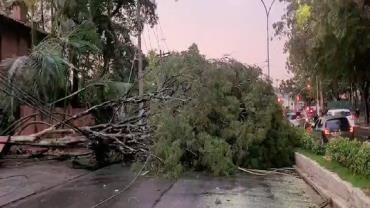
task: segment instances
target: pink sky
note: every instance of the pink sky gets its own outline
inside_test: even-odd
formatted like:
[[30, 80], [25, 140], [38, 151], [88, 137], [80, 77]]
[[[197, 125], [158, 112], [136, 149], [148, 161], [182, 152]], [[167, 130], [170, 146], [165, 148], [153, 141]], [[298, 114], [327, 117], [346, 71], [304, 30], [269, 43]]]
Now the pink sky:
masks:
[[[165, 38], [169, 49], [178, 51], [185, 50], [193, 43], [197, 44], [202, 54], [204, 54], [209, 58], [219, 58], [224, 56], [224, 54], [229, 54], [233, 57], [244, 63], [251, 64], [256, 64], [262, 67], [267, 75], [266, 53], [266, 20], [265, 13], [260, 0], [157, 0], [158, 8], [158, 13], [163, 33], [161, 32], [159, 27], [152, 29], [147, 28], [144, 33], [144, 37], [146, 41], [146, 47], [158, 48], [158, 42], [155, 35], [159, 36], [159, 47], [165, 49], [165, 43], [160, 39]], [[285, 68], [286, 56], [283, 52], [284, 41], [274, 38], [270, 44], [271, 56], [271, 75], [274, 80], [279, 79], [286, 79], [290, 77]], [[284, 12], [285, 6], [277, 0], [271, 12], [270, 21], [272, 23], [278, 21]], [[269, 4], [273, 0], [264, 0]], [[271, 35], [274, 33], [271, 23]]]

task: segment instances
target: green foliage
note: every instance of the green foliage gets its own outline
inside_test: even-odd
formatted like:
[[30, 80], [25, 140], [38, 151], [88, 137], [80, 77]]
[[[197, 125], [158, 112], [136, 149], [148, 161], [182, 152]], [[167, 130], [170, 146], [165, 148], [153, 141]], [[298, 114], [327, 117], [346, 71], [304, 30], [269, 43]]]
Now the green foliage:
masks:
[[354, 172], [370, 177], [370, 145], [365, 143], [360, 147], [355, 159], [351, 165], [350, 167]]
[[347, 138], [337, 138], [331, 141], [327, 144], [323, 146], [315, 139], [310, 135], [306, 133], [303, 133], [300, 140], [300, 146], [301, 148], [317, 155], [324, 156], [324, 155], [332, 160], [337, 162], [344, 167], [348, 168], [352, 173], [358, 174], [364, 176], [370, 176], [370, 146], [368, 143], [355, 140], [351, 140]]
[[220, 138], [213, 138], [211, 135], [203, 134], [198, 136], [201, 141], [203, 148], [200, 148], [199, 152], [201, 156], [201, 166], [213, 173], [214, 175], [219, 176], [224, 175], [228, 175], [232, 174], [235, 169], [235, 166], [232, 161], [232, 153], [230, 147], [226, 141]]
[[192, 141], [192, 137], [191, 126], [184, 122], [182, 123], [183, 117], [179, 117], [175, 118], [171, 116], [169, 112], [166, 112], [162, 118], [162, 122], [157, 128], [157, 140], [153, 147], [153, 150], [157, 156], [163, 159], [163, 161], [155, 165], [159, 165], [163, 168], [157, 169], [157, 173], [165, 175], [171, 177], [178, 177], [183, 171], [183, 166], [180, 162], [184, 154], [185, 153], [180, 140], [177, 138], [184, 137], [191, 141]]
[[297, 25], [299, 28], [303, 28], [305, 23], [307, 23], [307, 22], [311, 15], [311, 7], [309, 5], [305, 4], [301, 5], [299, 5], [299, 7], [297, 11], [296, 16]]
[[[15, 81], [28, 81], [24, 84], [28, 90], [32, 89], [34, 94], [43, 101], [49, 102], [76, 91], [92, 81], [104, 79], [121, 82], [128, 82], [130, 74], [135, 77], [135, 63], [133, 63], [135, 48], [131, 41], [131, 37], [146, 23], [153, 26], [157, 19], [156, 12], [156, 4], [148, 0], [140, 0], [142, 18], [139, 22], [135, 16], [137, 0], [117, 0], [113, 1], [107, 0], [60, 0], [56, 1], [46, 0], [8, 0], [6, 6], [10, 7], [14, 2], [24, 4], [31, 14], [31, 22], [39, 22], [40, 28], [35, 24], [33, 28], [46, 30], [50, 34], [39, 44], [34, 46], [26, 61], [17, 62], [18, 68], [26, 69], [20, 73], [28, 73]], [[135, 81], [132, 77], [130, 82]]]
[[[233, 60], [215, 60], [209, 61], [199, 54], [198, 48], [194, 44], [188, 51], [173, 54], [160, 62], [150, 61], [153, 65], [153, 74], [149, 74], [146, 80], [154, 90], [161, 86], [166, 77], [174, 76], [173, 89], [173, 97], [188, 99], [188, 102], [174, 101], [165, 106], [153, 106], [154, 115], [151, 123], [156, 127], [154, 153], [168, 162], [159, 164], [159, 169], [166, 172], [176, 165], [181, 164], [184, 169], [206, 170], [216, 175], [231, 175], [237, 166], [256, 168], [280, 167], [292, 164], [293, 149], [298, 139], [297, 133], [284, 120], [272, 87], [266, 82], [260, 78], [261, 74], [260, 69], [244, 65]], [[175, 143], [179, 151], [168, 153], [167, 147], [172, 147]], [[176, 161], [172, 155], [176, 155]]]
[[162, 167], [165, 167], [158, 173], [162, 173], [165, 175], [163, 176], [172, 177], [179, 177], [183, 172], [183, 165], [179, 162], [182, 156], [183, 152], [178, 141], [174, 141], [174, 142], [170, 144], [166, 143], [167, 146], [165, 146], [159, 147], [157, 144], [157, 149], [155, 149], [156, 152], [160, 152], [159, 157], [164, 158], [164, 159], [163, 163], [166, 164]]
[[305, 132], [302, 132], [300, 142], [300, 147], [304, 149], [314, 153], [318, 155], [324, 155], [326, 150], [326, 146], [321, 144], [318, 139], [315, 139], [312, 135]]
[[349, 101], [345, 101], [341, 100], [343, 101], [332, 101], [327, 103], [328, 110], [329, 109], [351, 109], [352, 107], [352, 103]]
[[365, 91], [363, 100], [368, 101], [368, 84], [370, 80], [370, 76], [369, 71], [370, 63], [367, 58], [370, 53], [370, 36], [368, 8], [360, 5], [358, 1], [338, 0], [333, 1], [325, 0], [283, 0], [287, 5], [287, 12], [282, 16], [282, 21], [275, 24], [276, 34], [288, 37], [286, 45], [286, 50], [289, 54], [287, 66], [294, 74], [297, 78], [305, 80], [315, 80], [317, 76], [321, 82], [325, 98], [338, 100], [341, 94], [352, 91], [349, 86]]
[[331, 159], [336, 161], [345, 167], [349, 168], [352, 172], [358, 174], [366, 176], [370, 176], [370, 145], [367, 143], [363, 143], [359, 141], [344, 138], [340, 138], [332, 141], [327, 145], [326, 151], [326, 155], [330, 157]]
[[349, 167], [350, 166], [358, 151], [361, 146], [361, 142], [342, 138], [331, 141], [328, 145], [327, 148], [327, 155], [331, 156], [332, 159], [337, 161], [343, 165], [347, 167]]

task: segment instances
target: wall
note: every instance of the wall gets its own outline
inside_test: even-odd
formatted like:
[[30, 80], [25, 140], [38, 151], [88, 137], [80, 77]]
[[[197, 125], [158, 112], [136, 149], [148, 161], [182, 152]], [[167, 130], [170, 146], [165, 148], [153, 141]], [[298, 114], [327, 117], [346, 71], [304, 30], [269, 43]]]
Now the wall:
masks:
[[[59, 121], [63, 120], [83, 111], [87, 109], [83, 108], [73, 108], [70, 106], [67, 108], [54, 108], [52, 111], [54, 117], [58, 119], [58, 121], [42, 115], [39, 111], [31, 107], [23, 104], [20, 108], [20, 118], [36, 114], [38, 114], [34, 116], [23, 125], [21, 126], [25, 126], [29, 123], [30, 125], [24, 129], [20, 132], [18, 132], [18, 135], [28, 135], [36, 133], [45, 129], [49, 127], [49, 125], [41, 124], [33, 124], [30, 122], [45, 122], [51, 124], [55, 124]], [[72, 124], [77, 127], [90, 126], [95, 124], [95, 118], [90, 114], [87, 115], [73, 121]], [[21, 129], [16, 130], [20, 131]]]
[[0, 34], [0, 38], [1, 44], [0, 43], [1, 49], [0, 47], [1, 51], [0, 53], [1, 55], [0, 59], [2, 60], [8, 58], [12, 58], [25, 55], [28, 54], [30, 47], [30, 38], [27, 37], [27, 34], [25, 34], [19, 31], [10, 29], [1, 30]]
[[26, 22], [27, 20], [27, 9], [25, 5], [20, 3], [17, 5], [15, 5], [13, 6], [9, 16], [10, 17], [14, 19], [22, 22]]

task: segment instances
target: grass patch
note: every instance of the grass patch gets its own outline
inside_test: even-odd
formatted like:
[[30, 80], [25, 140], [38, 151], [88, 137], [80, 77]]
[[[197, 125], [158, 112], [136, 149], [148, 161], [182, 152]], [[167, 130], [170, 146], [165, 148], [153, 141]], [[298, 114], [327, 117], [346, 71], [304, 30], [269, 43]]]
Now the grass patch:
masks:
[[352, 173], [351, 170], [340, 165], [338, 162], [325, 160], [323, 156], [317, 155], [310, 152], [306, 150], [300, 149], [296, 151], [308, 157], [317, 162], [322, 166], [329, 170], [338, 174], [340, 178], [350, 183], [355, 187], [357, 187], [363, 189], [367, 195], [369, 195], [370, 185], [370, 177], [363, 176]]

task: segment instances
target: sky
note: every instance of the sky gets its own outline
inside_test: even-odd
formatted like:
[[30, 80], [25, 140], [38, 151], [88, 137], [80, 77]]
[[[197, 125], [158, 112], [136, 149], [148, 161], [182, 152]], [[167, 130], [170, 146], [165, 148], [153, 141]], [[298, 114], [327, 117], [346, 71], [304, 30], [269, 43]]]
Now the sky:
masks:
[[[178, 51], [186, 50], [192, 43], [196, 43], [202, 53], [208, 58], [221, 58], [226, 54], [230, 54], [234, 58], [244, 63], [251, 64], [255, 64], [263, 68], [263, 72], [267, 74], [266, 51], [266, 17], [265, 12], [260, 0], [161, 0], [157, 0], [159, 21], [159, 25], [152, 29], [148, 28], [145, 30], [143, 35], [146, 43], [146, 47], [166, 49]], [[287, 55], [283, 53], [284, 41], [274, 37], [270, 44], [271, 75], [275, 83], [277, 78], [278, 80], [287, 79], [291, 77], [285, 68], [285, 64]], [[285, 5], [277, 0], [272, 8], [270, 16], [270, 33], [273, 38], [274, 32], [271, 24], [281, 19], [285, 9]], [[265, 0], [269, 6], [272, 0]]]

